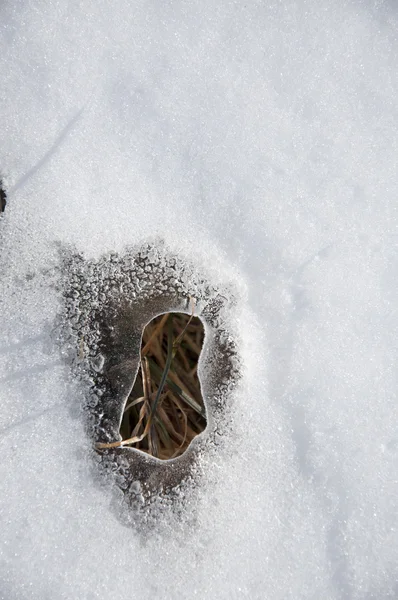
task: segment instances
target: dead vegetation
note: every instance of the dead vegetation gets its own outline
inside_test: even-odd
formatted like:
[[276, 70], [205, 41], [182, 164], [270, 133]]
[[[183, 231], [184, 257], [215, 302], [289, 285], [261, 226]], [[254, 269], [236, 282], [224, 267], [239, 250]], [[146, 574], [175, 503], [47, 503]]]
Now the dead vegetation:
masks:
[[191, 315], [180, 313], [169, 313], [161, 315], [150, 322], [143, 333], [140, 368], [132, 391], [125, 407], [120, 430], [122, 441], [104, 444], [97, 444], [97, 448], [114, 448], [122, 446], [132, 446], [162, 460], [174, 458], [182, 454], [196, 435], [202, 432], [206, 425], [206, 415], [197, 372], [199, 355], [201, 351], [204, 337], [203, 323], [195, 316]]

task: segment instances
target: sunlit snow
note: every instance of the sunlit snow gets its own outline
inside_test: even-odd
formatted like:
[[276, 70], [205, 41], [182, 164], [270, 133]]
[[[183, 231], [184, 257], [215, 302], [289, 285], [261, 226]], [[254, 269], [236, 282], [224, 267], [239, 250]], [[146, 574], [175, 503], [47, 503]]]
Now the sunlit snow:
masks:
[[[397, 401], [398, 279], [398, 14], [395, 3], [382, 0], [223, 0], [83, 2], [4, 0], [0, 8], [0, 177], [7, 192], [7, 205], [0, 217], [0, 456], [0, 598], [7, 600], [43, 599], [180, 598], [299, 600], [381, 600], [398, 598], [398, 405]], [[174, 516], [172, 501], [157, 505], [159, 522], [151, 529], [130, 524], [121, 490], [97, 470], [81, 409], [88, 390], [70, 367], [59, 341], [59, 319], [63, 312], [62, 248], [67, 248], [89, 261], [157, 240], [204, 276], [213, 287], [240, 289], [232, 316], [241, 359], [242, 379], [233, 406], [233, 426], [226, 428], [220, 452], [202, 456], [202, 473], [194, 492]]]

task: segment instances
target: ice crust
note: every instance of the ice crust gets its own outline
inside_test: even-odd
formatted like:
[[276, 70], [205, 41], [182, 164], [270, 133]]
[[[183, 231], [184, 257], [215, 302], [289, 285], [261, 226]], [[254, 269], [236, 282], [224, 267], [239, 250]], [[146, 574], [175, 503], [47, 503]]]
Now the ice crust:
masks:
[[[231, 288], [209, 283], [197, 267], [170, 253], [161, 240], [138, 247], [127, 248], [123, 254], [110, 253], [95, 261], [90, 261], [66, 248], [61, 249], [62, 263], [61, 267], [63, 307], [58, 319], [58, 343], [71, 370], [72, 377], [81, 382], [86, 396], [81, 409], [87, 413], [86, 428], [95, 448], [97, 443], [115, 442], [121, 440], [119, 430], [124, 408], [134, 383], [139, 366], [142, 332], [149, 321], [161, 313], [193, 310], [203, 321], [206, 333], [198, 369], [207, 415], [206, 431], [192, 443], [182, 458], [160, 462], [130, 448], [100, 451], [95, 459], [105, 471], [114, 473], [114, 482], [124, 492], [129, 509], [124, 511], [124, 518], [142, 532], [151, 524], [165, 518], [165, 502], [176, 513], [182, 489], [185, 504], [188, 488], [199, 487], [203, 461], [220, 452], [226, 440], [236, 436], [233, 420], [234, 399], [239, 392], [236, 387], [241, 379], [241, 358], [239, 352], [239, 332], [234, 329], [234, 313], [243, 300], [239, 295], [239, 287], [233, 293]], [[157, 509], [160, 502], [164, 510]]]
[[[1, 139], [0, 175], [7, 192], [7, 207], [0, 220], [1, 290], [0, 399], [0, 598], [7, 600], [128, 597], [305, 600], [381, 600], [398, 598], [398, 524], [397, 283], [398, 29], [397, 10], [393, 2], [364, 0], [276, 1], [103, 2], [5, 1], [0, 6]], [[58, 345], [65, 286], [60, 248], [74, 248], [89, 263], [157, 240], [215, 289], [239, 289], [230, 318], [241, 361], [242, 378], [233, 403], [233, 427], [224, 432], [220, 452], [203, 453], [196, 492], [181, 502], [164, 494], [154, 508], [162, 518], [145, 534], [125, 523], [126, 502], [121, 487], [97, 474], [83, 406], [87, 400], [87, 384], [70, 371], [70, 344]], [[176, 491], [182, 497], [193, 488], [190, 482]], [[140, 497], [140, 484], [131, 488]]]

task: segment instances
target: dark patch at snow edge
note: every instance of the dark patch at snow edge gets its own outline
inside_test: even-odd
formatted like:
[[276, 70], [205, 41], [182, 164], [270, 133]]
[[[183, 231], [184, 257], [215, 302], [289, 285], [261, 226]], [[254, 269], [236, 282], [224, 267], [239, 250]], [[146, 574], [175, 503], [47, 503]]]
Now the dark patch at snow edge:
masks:
[[199, 269], [167, 250], [164, 244], [158, 243], [128, 249], [122, 254], [108, 254], [97, 260], [86, 260], [71, 249], [62, 249], [64, 310], [61, 316], [62, 334], [59, 340], [74, 377], [80, 379], [85, 389], [84, 410], [87, 432], [93, 443], [120, 440], [120, 424], [125, 403], [133, 385], [138, 370], [142, 332], [147, 323], [159, 314], [166, 312], [189, 312], [190, 297], [195, 298], [196, 312], [205, 325], [205, 338], [198, 369], [207, 415], [207, 426], [204, 432], [195, 438], [182, 456], [168, 461], [161, 461], [132, 448], [119, 448], [92, 454], [103, 474], [123, 492], [124, 500], [123, 520], [132, 524], [152, 524], [169, 509], [174, 513], [183, 511], [212, 459], [221, 449], [233, 430], [233, 399], [241, 374], [239, 351], [232, 316], [238, 302], [235, 290], [209, 282]]
[[0, 214], [4, 212], [6, 207], [7, 201], [7, 195], [5, 187], [2, 179], [0, 177]]

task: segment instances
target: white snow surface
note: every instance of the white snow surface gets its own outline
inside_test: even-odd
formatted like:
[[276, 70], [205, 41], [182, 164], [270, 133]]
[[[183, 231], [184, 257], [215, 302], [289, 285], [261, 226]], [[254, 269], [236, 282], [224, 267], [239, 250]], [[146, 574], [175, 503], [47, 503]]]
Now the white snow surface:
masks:
[[[0, 225], [1, 279], [0, 408], [0, 596], [3, 600], [126, 598], [245, 598], [279, 600], [394, 599], [398, 597], [398, 405], [397, 401], [398, 203], [398, 13], [394, 2], [347, 0], [221, 0], [17, 1], [3, 0], [0, 9], [0, 173], [8, 192], [8, 203]], [[244, 377], [235, 410], [241, 425], [228, 442], [231, 450], [209, 465], [192, 504], [184, 508], [193, 518], [172, 521], [144, 536], [118, 518], [115, 491], [95, 478], [88, 439], [78, 409], [83, 391], [71, 376], [52, 335], [61, 301], [53, 268], [59, 263], [57, 243], [72, 244], [89, 259], [158, 237], [180, 256], [207, 270], [212, 282], [234, 281], [246, 289], [238, 311]]]

